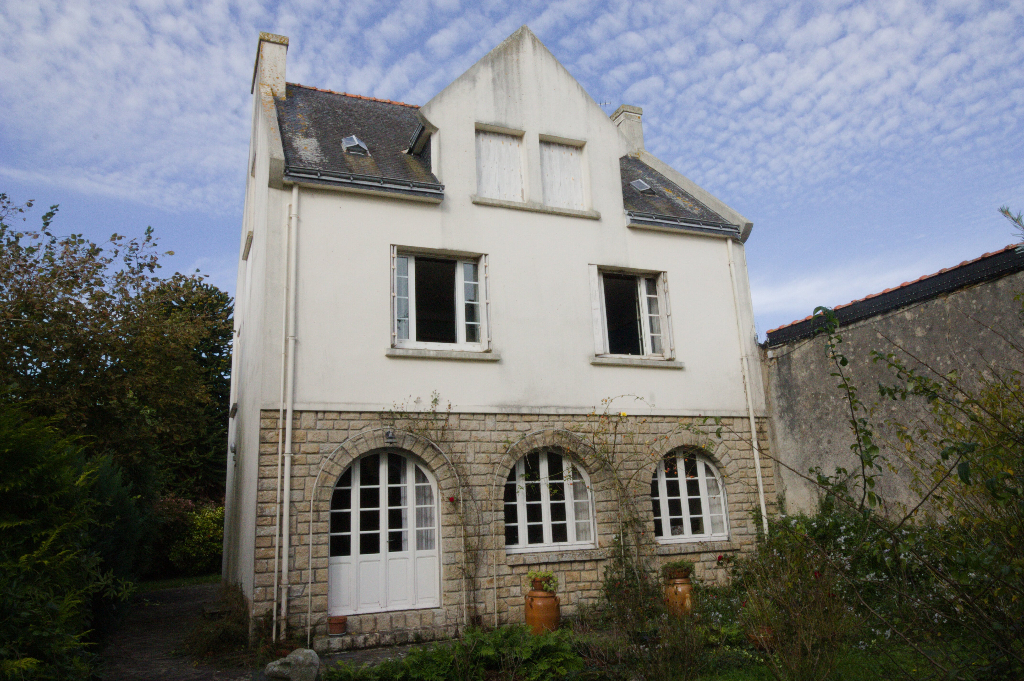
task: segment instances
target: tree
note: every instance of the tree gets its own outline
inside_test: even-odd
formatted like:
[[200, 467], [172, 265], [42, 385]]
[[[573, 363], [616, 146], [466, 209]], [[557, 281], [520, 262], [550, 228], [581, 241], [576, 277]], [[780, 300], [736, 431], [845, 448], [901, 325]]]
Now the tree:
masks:
[[78, 437], [91, 455], [109, 454], [123, 469], [136, 492], [152, 498], [166, 489], [216, 499], [222, 492], [223, 478], [214, 455], [226, 448], [226, 377], [230, 343], [231, 299], [196, 275], [157, 276], [160, 255], [151, 228], [138, 240], [115, 234], [103, 247], [76, 234], [58, 238], [51, 230], [57, 205], [44, 214], [38, 230], [15, 230], [13, 224], [33, 203], [18, 207], [4, 194], [0, 194], [0, 388], [8, 399], [34, 415], [49, 418], [61, 432]]

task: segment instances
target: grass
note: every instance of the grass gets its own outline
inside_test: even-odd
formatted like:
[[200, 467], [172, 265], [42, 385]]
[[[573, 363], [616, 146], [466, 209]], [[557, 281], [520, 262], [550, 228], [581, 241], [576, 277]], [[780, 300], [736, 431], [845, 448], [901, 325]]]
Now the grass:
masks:
[[178, 577], [160, 580], [143, 581], [136, 585], [138, 593], [143, 593], [166, 589], [205, 584], [216, 583], [220, 582], [222, 574], [218, 573], [196, 576]]

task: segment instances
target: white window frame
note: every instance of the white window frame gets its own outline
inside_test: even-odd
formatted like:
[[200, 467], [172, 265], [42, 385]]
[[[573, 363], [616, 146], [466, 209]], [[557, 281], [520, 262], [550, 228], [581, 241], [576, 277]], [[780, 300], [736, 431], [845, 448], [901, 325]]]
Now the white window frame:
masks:
[[[391, 347], [396, 348], [431, 350], [457, 350], [471, 352], [484, 352], [490, 350], [490, 307], [488, 277], [488, 261], [486, 255], [446, 251], [434, 251], [422, 249], [407, 249], [392, 245], [391, 253]], [[424, 257], [456, 262], [455, 276], [456, 343], [421, 342], [416, 341], [415, 288], [415, 257]], [[465, 297], [465, 264], [471, 264], [477, 267], [479, 342], [466, 342]], [[408, 258], [409, 339], [398, 338], [398, 258]]]
[[[518, 460], [513, 467], [516, 477], [515, 487], [516, 491], [517, 526], [519, 531], [519, 543], [515, 545], [505, 545], [506, 554], [539, 552], [544, 551], [587, 548], [596, 548], [596, 525], [594, 497], [588, 473], [563, 452], [553, 449], [545, 448], [530, 452]], [[526, 457], [535, 453], [539, 454], [541, 505], [544, 543], [528, 544], [526, 505], [526, 494], [524, 480]], [[550, 452], [563, 457], [563, 475], [562, 482], [566, 488], [565, 502], [567, 506], [567, 530], [568, 542], [555, 542], [551, 540], [552, 535], [551, 506], [547, 456]], [[575, 491], [572, 482], [572, 469], [578, 472], [585, 488], [591, 539], [580, 541], [576, 540]], [[570, 467], [568, 478], [565, 474], [566, 467]], [[504, 518], [504, 501], [502, 507], [502, 518]]]
[[[730, 533], [728, 498], [723, 478], [713, 463], [705, 457], [686, 450], [676, 450], [660, 460], [652, 480], [652, 487], [657, 484], [662, 536], [657, 535], [655, 525], [655, 538], [658, 543], [667, 544], [709, 541], [728, 541]], [[665, 461], [674, 458], [680, 474], [679, 479], [683, 526], [683, 535], [665, 535], [670, 529], [667, 487], [665, 471]], [[686, 488], [685, 467], [684, 460], [692, 456], [696, 460], [699, 495], [705, 532], [700, 534], [692, 534], [689, 495]], [[712, 513], [711, 504], [708, 492], [706, 474], [708, 470], [716, 480], [720, 488], [721, 509], [724, 531], [720, 533], [713, 533], [711, 519]], [[652, 509], [655, 498], [652, 493]]]
[[[590, 265], [591, 279], [592, 307], [595, 336], [595, 354], [600, 357], [633, 358], [660, 360], [675, 360], [675, 351], [667, 274], [665, 272], [623, 269]], [[617, 274], [635, 277], [637, 282], [637, 291], [640, 303], [641, 339], [643, 354], [639, 355], [617, 354], [610, 354], [605, 301], [604, 274]], [[656, 282], [657, 295], [660, 306], [659, 315], [661, 329], [662, 353], [651, 353], [652, 337], [649, 321], [648, 303], [645, 280], [654, 278]]]

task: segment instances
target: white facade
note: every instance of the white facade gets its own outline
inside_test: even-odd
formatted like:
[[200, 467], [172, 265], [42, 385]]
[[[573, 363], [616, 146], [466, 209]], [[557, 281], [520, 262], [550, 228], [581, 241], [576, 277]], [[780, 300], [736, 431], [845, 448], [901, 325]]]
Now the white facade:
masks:
[[[605, 398], [636, 394], [648, 403], [638, 415], [763, 417], [765, 411], [742, 240], [717, 235], [634, 227], [624, 208], [619, 158], [632, 153], [738, 227], [744, 241], [751, 223], [645, 152], [610, 119], [527, 28], [519, 30], [421, 108], [419, 114], [429, 134], [431, 170], [444, 186], [442, 202], [434, 203], [395, 195], [364, 193], [287, 179], [274, 97], [283, 97], [286, 43], [270, 35], [261, 41], [254, 88], [253, 128], [238, 277], [232, 399], [239, 407], [231, 425], [224, 576], [253, 594], [255, 562], [268, 559], [255, 548], [257, 503], [268, 503], [275, 490], [259, 486], [260, 410], [281, 410], [290, 390], [295, 412], [377, 412], [439, 395], [457, 413], [567, 414], [592, 412]], [[396, 330], [395, 258], [404, 256], [455, 259], [478, 264], [482, 338], [449, 346], [403, 343]], [[646, 354], [633, 357], [609, 357], [602, 274], [619, 273], [652, 280], [646, 313], [659, 319], [657, 339], [646, 325]], [[294, 383], [290, 386], [286, 310], [294, 300]], [[289, 249], [294, 249], [296, 290], [287, 290]], [[290, 210], [295, 242], [288, 242]]]

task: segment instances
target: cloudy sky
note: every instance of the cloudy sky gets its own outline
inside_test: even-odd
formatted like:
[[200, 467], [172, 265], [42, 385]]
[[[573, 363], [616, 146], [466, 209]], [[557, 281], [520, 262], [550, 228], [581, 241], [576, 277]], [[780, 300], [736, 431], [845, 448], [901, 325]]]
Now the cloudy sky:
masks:
[[100, 239], [113, 231], [135, 235], [151, 224], [167, 249], [176, 250], [167, 267], [207, 272], [216, 284], [233, 292], [250, 122], [250, 80], [259, 30], [289, 35], [288, 81], [414, 103], [425, 102], [520, 25], [527, 24], [609, 114], [621, 103], [643, 106], [647, 148], [755, 222], [747, 251], [759, 332], [807, 315], [818, 304], [840, 304], [1012, 243], [1018, 236], [996, 210], [1003, 204], [1024, 211], [1024, 0], [975, 1], [655, 2], [556, 1], [295, 2], [148, 0], [128, 4], [109, 0], [5, 0], [0, 6], [0, 189], [18, 202], [60, 203], [59, 229]]

